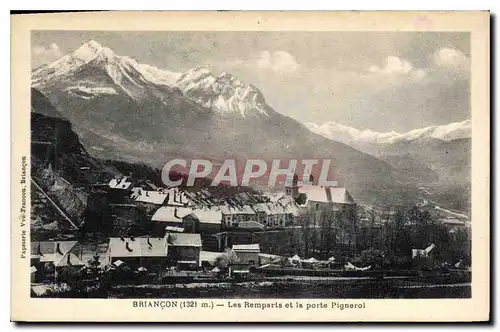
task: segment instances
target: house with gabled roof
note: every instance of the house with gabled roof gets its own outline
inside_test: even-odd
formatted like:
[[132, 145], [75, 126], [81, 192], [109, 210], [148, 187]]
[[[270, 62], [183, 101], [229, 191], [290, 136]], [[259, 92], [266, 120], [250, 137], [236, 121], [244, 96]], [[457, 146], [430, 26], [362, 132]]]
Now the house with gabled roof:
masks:
[[155, 234], [160, 235], [164, 235], [166, 227], [175, 227], [184, 229], [184, 217], [192, 213], [192, 208], [185, 207], [161, 206], [163, 207], [158, 208], [151, 218], [151, 220], [154, 224]]
[[185, 270], [196, 269], [201, 265], [200, 254], [202, 246], [201, 238], [200, 234], [184, 233], [166, 233], [164, 238], [167, 246], [167, 255], [169, 262], [174, 263], [178, 269]]
[[112, 264], [117, 261], [120, 261], [135, 269], [142, 267], [146, 268], [161, 267], [167, 266], [167, 248], [164, 238], [152, 237], [113, 237], [109, 239], [108, 254], [109, 259], [108, 264]]
[[299, 196], [304, 194], [305, 200], [299, 206], [305, 214], [311, 215], [315, 216], [314, 224], [318, 225], [320, 222], [319, 217], [325, 212], [333, 212], [345, 216], [352, 215], [356, 210], [356, 203], [346, 188], [340, 188], [316, 186], [309, 186], [305, 187], [299, 187]]
[[122, 264], [125, 264], [134, 269], [143, 268], [148, 269], [164, 269], [170, 266], [177, 266], [181, 268], [197, 268], [200, 263], [201, 239], [200, 234], [194, 234], [167, 232], [164, 237], [129, 237], [109, 238], [108, 257], [109, 257], [108, 264], [113, 264], [118, 261]]
[[346, 188], [315, 186], [305, 186], [297, 188], [299, 193], [297, 197], [298, 205], [302, 214], [300, 218], [307, 222], [309, 226], [320, 227], [331, 227], [336, 229], [335, 231], [337, 239], [336, 243], [343, 246], [348, 250], [353, 250], [356, 242], [357, 205], [350, 193]]
[[315, 204], [325, 205], [326, 206], [339, 208], [345, 206], [349, 206], [356, 205], [356, 203], [346, 188], [329, 187], [315, 186], [306, 186], [298, 188], [299, 194], [306, 194], [306, 202], [305, 204], [315, 208]]
[[86, 265], [86, 257], [84, 255], [83, 245], [75, 241], [33, 241], [31, 244], [30, 258], [32, 267], [36, 269], [35, 279], [51, 281], [61, 280], [61, 275], [66, 272], [73, 273], [77, 271]]
[[204, 234], [221, 232], [222, 226], [222, 214], [221, 210], [217, 207], [202, 207], [200, 208], [193, 209], [191, 213], [187, 215], [183, 218], [185, 228], [187, 232], [192, 233], [204, 233]]
[[116, 190], [127, 191], [131, 189], [132, 183], [127, 176], [119, 176], [121, 177], [114, 178], [109, 181], [108, 185], [110, 189]]
[[120, 176], [111, 179], [108, 183], [107, 198], [112, 202], [122, 202], [125, 198], [129, 197], [132, 189], [133, 183], [130, 177], [124, 176]]
[[246, 264], [257, 267], [259, 263], [260, 245], [257, 243], [253, 244], [248, 244], [232, 245], [232, 249], [236, 254], [239, 260], [238, 264], [239, 263]]

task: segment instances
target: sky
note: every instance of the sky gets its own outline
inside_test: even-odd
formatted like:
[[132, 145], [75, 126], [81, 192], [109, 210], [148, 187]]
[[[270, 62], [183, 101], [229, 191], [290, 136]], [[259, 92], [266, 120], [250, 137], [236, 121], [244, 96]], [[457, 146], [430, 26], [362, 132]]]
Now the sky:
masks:
[[321, 124], [330, 121], [357, 128], [384, 132], [391, 131], [404, 132], [412, 129], [461, 121], [470, 118], [470, 38], [469, 33], [444, 32], [134, 32], [64, 31], [34, 31], [32, 35], [32, 68], [51, 62], [76, 49], [83, 43], [92, 39], [113, 50], [116, 54], [130, 56], [139, 62], [176, 72], [182, 72], [195, 67], [206, 67], [217, 75], [223, 72], [230, 72], [243, 81], [259, 88], [272, 108], [299, 121]]

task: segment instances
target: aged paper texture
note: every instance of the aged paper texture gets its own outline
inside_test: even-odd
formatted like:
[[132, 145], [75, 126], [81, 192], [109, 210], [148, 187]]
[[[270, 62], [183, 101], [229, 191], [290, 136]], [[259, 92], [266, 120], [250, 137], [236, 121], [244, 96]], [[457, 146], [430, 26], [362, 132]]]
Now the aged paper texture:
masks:
[[228, 322], [488, 321], [490, 316], [489, 97], [489, 12], [105, 12], [97, 13], [12, 15], [12, 252], [11, 319], [15, 321]]

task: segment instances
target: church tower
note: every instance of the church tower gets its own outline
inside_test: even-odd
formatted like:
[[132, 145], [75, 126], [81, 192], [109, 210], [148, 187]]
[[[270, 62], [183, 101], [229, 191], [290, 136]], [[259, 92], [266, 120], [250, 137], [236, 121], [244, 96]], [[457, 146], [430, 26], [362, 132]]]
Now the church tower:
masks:
[[285, 188], [285, 194], [294, 198], [298, 196], [298, 178], [297, 174], [294, 174], [291, 184], [287, 177]]

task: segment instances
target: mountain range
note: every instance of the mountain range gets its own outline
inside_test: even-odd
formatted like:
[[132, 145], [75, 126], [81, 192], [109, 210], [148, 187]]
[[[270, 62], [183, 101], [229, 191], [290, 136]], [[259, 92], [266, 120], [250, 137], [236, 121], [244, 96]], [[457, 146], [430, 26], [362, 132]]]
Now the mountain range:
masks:
[[376, 132], [368, 129], [362, 130], [347, 126], [342, 125], [335, 122], [329, 122], [319, 125], [312, 123], [304, 124], [312, 131], [330, 139], [350, 144], [357, 143], [370, 143], [389, 144], [406, 141], [433, 139], [438, 139], [446, 141], [471, 137], [471, 120], [464, 120], [464, 121], [452, 123], [446, 125], [426, 127], [412, 130], [404, 133], [390, 132]]
[[140, 63], [129, 57], [116, 55], [113, 51], [94, 41], [88, 41], [73, 52], [52, 63], [35, 69], [32, 73], [32, 87], [43, 94], [60, 113], [71, 122], [87, 151], [95, 157], [147, 163], [160, 168], [170, 158], [207, 158], [212, 160], [260, 158], [266, 160], [279, 159], [324, 158], [332, 159], [336, 180], [350, 190], [356, 199], [366, 202], [408, 201], [416, 198], [420, 194], [416, 186], [421, 180], [383, 160], [343, 143], [313, 132], [306, 126], [272, 109], [259, 89], [238, 79], [230, 73], [215, 75], [206, 68], [197, 67], [182, 73], [164, 70]]

